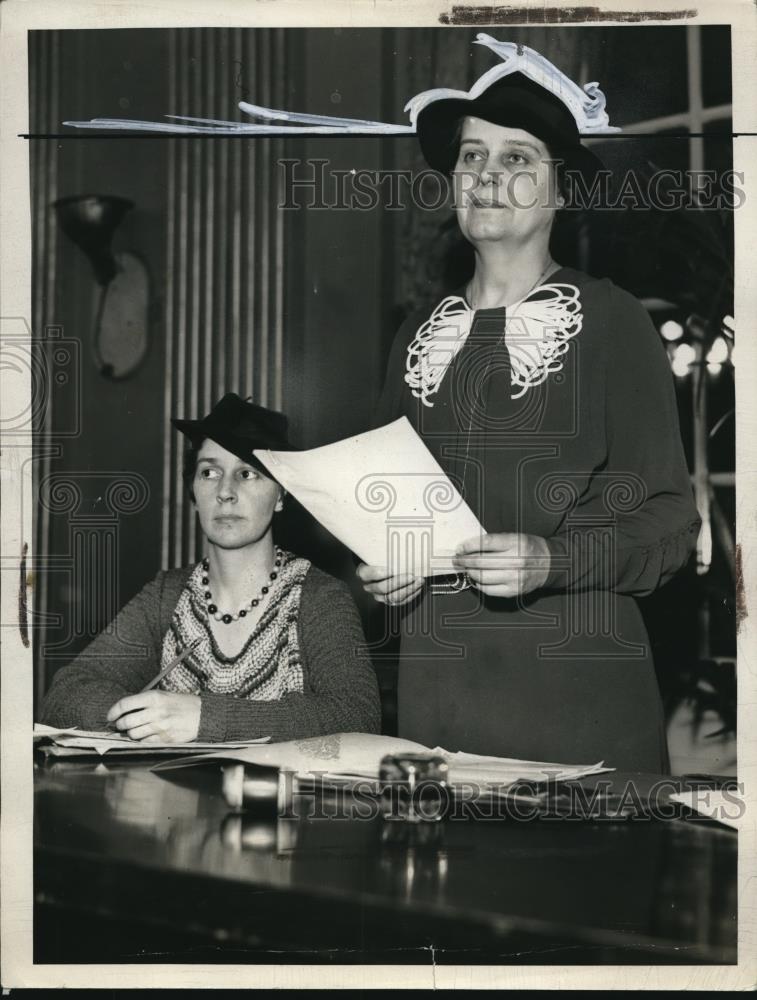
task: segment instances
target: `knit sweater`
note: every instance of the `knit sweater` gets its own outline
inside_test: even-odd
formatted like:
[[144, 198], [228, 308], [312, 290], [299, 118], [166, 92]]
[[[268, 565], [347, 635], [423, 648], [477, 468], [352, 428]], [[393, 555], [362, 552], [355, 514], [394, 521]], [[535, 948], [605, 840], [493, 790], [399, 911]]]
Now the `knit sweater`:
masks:
[[[291, 692], [277, 700], [252, 700], [221, 694], [202, 693], [198, 739], [204, 741], [237, 740], [269, 735], [274, 742], [339, 732], [379, 732], [380, 706], [377, 683], [367, 651], [357, 610], [345, 584], [311, 566], [304, 580], [297, 627], [303, 668], [303, 693]], [[139, 692], [160, 670], [162, 643], [183, 588], [192, 571], [192, 567], [160, 573], [123, 608], [114, 621], [79, 654], [74, 661], [57, 672], [40, 709], [40, 721], [50, 726], [104, 729], [109, 708], [122, 697]]]

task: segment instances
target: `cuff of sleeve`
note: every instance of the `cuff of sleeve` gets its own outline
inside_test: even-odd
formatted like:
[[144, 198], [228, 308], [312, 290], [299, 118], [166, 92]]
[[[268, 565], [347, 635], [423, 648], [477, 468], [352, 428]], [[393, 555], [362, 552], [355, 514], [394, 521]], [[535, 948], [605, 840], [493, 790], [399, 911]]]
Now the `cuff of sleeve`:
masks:
[[201, 742], [221, 742], [227, 740], [229, 703], [233, 700], [231, 696], [220, 694], [207, 694], [200, 697], [201, 705], [200, 722], [197, 739]]
[[567, 539], [557, 536], [544, 538], [550, 555], [550, 566], [547, 578], [542, 589], [552, 590], [565, 588], [568, 576], [568, 567], [567, 563], [568, 549]]

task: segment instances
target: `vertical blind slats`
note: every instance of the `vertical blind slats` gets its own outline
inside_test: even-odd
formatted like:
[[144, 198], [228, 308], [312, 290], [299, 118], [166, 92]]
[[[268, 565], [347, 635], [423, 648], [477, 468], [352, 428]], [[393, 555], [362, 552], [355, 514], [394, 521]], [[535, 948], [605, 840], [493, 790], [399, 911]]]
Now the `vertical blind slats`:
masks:
[[[283, 148], [279, 141], [238, 137], [217, 139], [173, 139], [168, 159], [165, 324], [166, 333], [165, 422], [166, 475], [163, 484], [163, 569], [195, 561], [201, 554], [192, 506], [184, 496], [181, 473], [185, 441], [170, 428], [169, 416], [196, 417], [231, 390], [262, 404], [282, 408], [281, 391], [284, 230], [278, 196], [276, 164]], [[267, 105], [284, 98], [281, 82], [286, 76], [284, 31], [280, 30], [217, 29], [201, 31], [175, 29], [171, 31], [169, 85], [173, 113], [226, 119], [232, 116], [240, 98]], [[240, 91], [239, 81], [250, 83], [250, 93]]]

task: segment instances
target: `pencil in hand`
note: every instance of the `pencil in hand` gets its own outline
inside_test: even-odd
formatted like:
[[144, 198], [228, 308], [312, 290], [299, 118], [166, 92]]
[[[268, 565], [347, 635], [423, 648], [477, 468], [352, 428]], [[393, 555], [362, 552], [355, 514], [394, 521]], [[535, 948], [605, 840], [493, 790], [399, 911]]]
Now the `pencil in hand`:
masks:
[[172, 670], [187, 657], [202, 640], [200, 636], [188, 646], [151, 680], [146, 686], [141, 689], [140, 694], [149, 691], [156, 687], [168, 674]]

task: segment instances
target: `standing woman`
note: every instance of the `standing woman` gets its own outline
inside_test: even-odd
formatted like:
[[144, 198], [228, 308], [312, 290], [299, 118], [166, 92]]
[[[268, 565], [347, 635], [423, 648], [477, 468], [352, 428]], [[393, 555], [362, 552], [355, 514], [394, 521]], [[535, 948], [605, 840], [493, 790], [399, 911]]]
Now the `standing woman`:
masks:
[[604, 100], [594, 84], [589, 97], [534, 51], [497, 43], [509, 61], [477, 82], [470, 96], [436, 90], [414, 99], [420, 145], [429, 166], [453, 176], [458, 224], [475, 251], [475, 271], [469, 283], [402, 326], [393, 345], [376, 423], [406, 415], [479, 518], [487, 535], [461, 542], [457, 562], [460, 575], [451, 585], [391, 574], [386, 568], [362, 565], [357, 570], [367, 590], [386, 604], [405, 605], [398, 683], [398, 734], [431, 746], [487, 754], [574, 763], [604, 762], [619, 769], [663, 773], [669, 769], [663, 712], [648, 639], [635, 597], [652, 593], [685, 564], [695, 544], [699, 523], [681, 444], [671, 371], [657, 332], [639, 301], [612, 283], [560, 265], [549, 253], [555, 214], [565, 206], [565, 170], [589, 189], [602, 164], [580, 143], [578, 122], [603, 110]]

